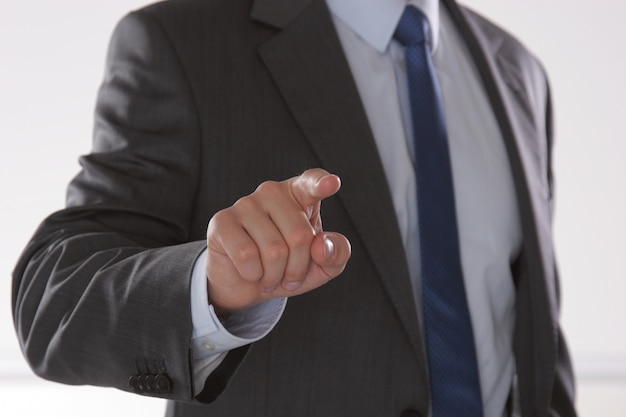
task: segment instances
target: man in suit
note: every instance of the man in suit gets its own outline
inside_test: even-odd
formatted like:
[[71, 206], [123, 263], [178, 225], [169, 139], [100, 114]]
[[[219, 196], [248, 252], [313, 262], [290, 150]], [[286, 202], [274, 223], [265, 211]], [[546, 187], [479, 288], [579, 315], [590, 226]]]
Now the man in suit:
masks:
[[[35, 373], [67, 384], [92, 384], [168, 398], [168, 415], [185, 416], [382, 416], [428, 416], [431, 411], [431, 393], [421, 320], [420, 260], [415, 208], [415, 183], [404, 103], [401, 46], [391, 37], [405, 2], [362, 2], [306, 0], [188, 1], [159, 3], [128, 15], [117, 27], [110, 47], [105, 79], [98, 98], [93, 152], [81, 159], [82, 171], [69, 186], [66, 208], [45, 220], [22, 255], [14, 274], [13, 308], [18, 337]], [[552, 182], [550, 163], [552, 135], [549, 93], [542, 67], [517, 41], [496, 26], [452, 1], [415, 1], [429, 18], [449, 137], [464, 277], [475, 337], [484, 415], [574, 416], [572, 371], [558, 320], [558, 281], [551, 238]]]

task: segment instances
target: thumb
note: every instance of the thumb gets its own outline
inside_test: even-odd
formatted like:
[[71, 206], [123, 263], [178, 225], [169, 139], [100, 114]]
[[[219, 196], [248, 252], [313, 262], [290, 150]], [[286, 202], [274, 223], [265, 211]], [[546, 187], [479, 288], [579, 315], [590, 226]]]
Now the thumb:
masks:
[[316, 236], [311, 245], [311, 256], [313, 261], [329, 280], [342, 273], [351, 255], [351, 246], [349, 241], [344, 235], [333, 232], [324, 232]]

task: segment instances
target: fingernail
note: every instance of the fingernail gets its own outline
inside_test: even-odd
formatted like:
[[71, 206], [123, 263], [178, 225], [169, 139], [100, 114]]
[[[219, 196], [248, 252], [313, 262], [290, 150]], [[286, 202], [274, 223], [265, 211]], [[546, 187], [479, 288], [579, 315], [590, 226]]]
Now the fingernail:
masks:
[[269, 287], [264, 289], [263, 291], [266, 293], [271, 293], [279, 286], [272, 286], [274, 287]]
[[323, 176], [318, 179], [315, 185], [317, 186], [318, 185], [326, 178], [332, 176], [332, 174], [327, 174]]
[[288, 282], [284, 284], [285, 289], [286, 289], [289, 291], [293, 291], [299, 288], [302, 284], [303, 283], [299, 281], [295, 281], [293, 282]]
[[325, 236], [324, 239], [324, 256], [329, 260], [333, 258], [335, 254], [335, 245], [333, 241], [329, 236]]

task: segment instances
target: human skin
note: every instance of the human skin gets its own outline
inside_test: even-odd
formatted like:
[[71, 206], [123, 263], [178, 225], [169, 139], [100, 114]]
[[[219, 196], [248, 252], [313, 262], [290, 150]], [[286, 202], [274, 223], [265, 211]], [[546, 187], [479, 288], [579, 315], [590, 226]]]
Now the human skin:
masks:
[[344, 269], [351, 255], [350, 241], [339, 233], [323, 231], [320, 209], [322, 200], [332, 196], [338, 192], [341, 185], [339, 177], [321, 169], [311, 169], [298, 176], [280, 182], [270, 181], [264, 182], [251, 194], [240, 199], [231, 206], [215, 214], [210, 221], [207, 230], [208, 255], [206, 268], [208, 284], [209, 301], [219, 316], [230, 314], [255, 305], [272, 298], [295, 296], [314, 290], [340, 274]]

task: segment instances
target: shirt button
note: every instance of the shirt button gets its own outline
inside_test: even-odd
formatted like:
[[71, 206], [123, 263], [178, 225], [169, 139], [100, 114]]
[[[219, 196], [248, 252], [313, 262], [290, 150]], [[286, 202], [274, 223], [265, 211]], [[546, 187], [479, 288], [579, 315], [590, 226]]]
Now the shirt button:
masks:
[[216, 347], [215, 343], [210, 340], [203, 340], [201, 344], [202, 347], [206, 350], [210, 352], [214, 351]]

